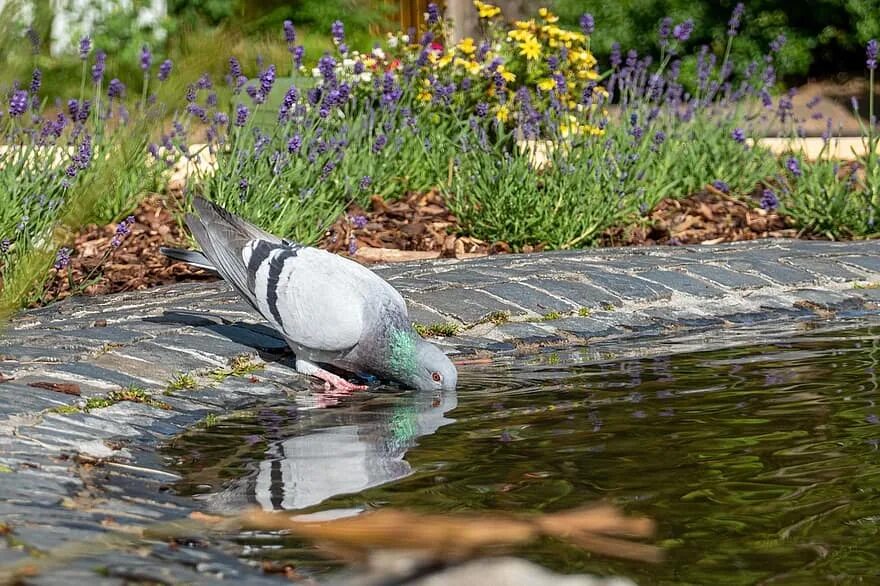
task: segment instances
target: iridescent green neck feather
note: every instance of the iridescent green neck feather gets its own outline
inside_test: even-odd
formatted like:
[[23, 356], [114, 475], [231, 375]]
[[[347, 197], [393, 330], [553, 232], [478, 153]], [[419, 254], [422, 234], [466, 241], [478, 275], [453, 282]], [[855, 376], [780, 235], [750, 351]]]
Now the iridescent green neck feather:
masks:
[[416, 358], [416, 339], [412, 332], [405, 331], [405, 330], [396, 329], [391, 332], [389, 343], [390, 344], [389, 367], [390, 371], [398, 376], [415, 376], [417, 367]]

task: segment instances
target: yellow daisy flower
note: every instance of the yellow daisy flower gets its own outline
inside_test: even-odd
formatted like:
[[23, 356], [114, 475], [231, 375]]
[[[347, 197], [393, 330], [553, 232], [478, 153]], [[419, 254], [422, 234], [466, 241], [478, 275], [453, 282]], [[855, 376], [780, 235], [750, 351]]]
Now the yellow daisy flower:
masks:
[[515, 27], [520, 30], [534, 30], [536, 25], [535, 26], [535, 21], [532, 19], [528, 21], [519, 21], [515, 22]]
[[475, 53], [476, 49], [474, 39], [470, 37], [466, 37], [459, 42], [457, 46], [458, 50], [467, 55], [471, 55]]
[[505, 69], [503, 65], [498, 67], [498, 71], [501, 75], [504, 80], [508, 83], [513, 83], [516, 79], [516, 75], [510, 71]]
[[501, 105], [496, 112], [496, 119], [501, 122], [506, 123], [509, 118], [509, 109], [507, 105]]
[[492, 18], [500, 14], [502, 10], [498, 7], [487, 3], [482, 2], [478, 0], [474, 0], [474, 5], [478, 12], [480, 18]]
[[556, 86], [556, 81], [550, 78], [545, 78], [538, 82], [537, 87], [541, 90], [546, 92], [553, 90]]
[[547, 22], [553, 23], [558, 21], [558, 16], [555, 15], [546, 8], [543, 7], [539, 9], [539, 16]]
[[520, 43], [519, 42], [520, 54], [526, 57], [527, 60], [537, 60], [541, 55], [541, 46], [535, 38], [532, 37], [525, 41]]

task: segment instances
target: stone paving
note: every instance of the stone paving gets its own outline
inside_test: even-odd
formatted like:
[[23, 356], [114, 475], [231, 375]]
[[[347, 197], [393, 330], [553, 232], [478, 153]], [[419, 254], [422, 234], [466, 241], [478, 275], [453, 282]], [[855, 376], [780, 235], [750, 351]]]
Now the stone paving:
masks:
[[[309, 382], [292, 370], [292, 357], [281, 340], [221, 283], [173, 285], [143, 292], [69, 301], [21, 314], [0, 337], [0, 375], [0, 416], [0, 567], [77, 540], [97, 539], [119, 525], [141, 525], [184, 518], [199, 505], [166, 489], [178, 478], [164, 467], [156, 446], [211, 415], [283, 397], [302, 410], [319, 406]], [[648, 339], [685, 331], [709, 330], [776, 321], [781, 323], [876, 313], [880, 288], [880, 242], [757, 241], [729, 245], [560, 252], [393, 265], [375, 268], [407, 297], [412, 319], [422, 325], [457, 324], [460, 333], [437, 341], [454, 354], [536, 352], [542, 346], [566, 346]], [[239, 561], [234, 544], [220, 542], [200, 547], [171, 547], [168, 543], [146, 541], [141, 549], [82, 557], [27, 580], [33, 584], [118, 583], [126, 580], [207, 583], [224, 578], [256, 584], [281, 582]]]

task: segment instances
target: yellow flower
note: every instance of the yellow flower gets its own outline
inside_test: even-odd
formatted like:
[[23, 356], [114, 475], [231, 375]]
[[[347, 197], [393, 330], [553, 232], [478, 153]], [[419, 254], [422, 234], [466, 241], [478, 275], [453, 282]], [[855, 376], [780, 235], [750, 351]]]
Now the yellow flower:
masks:
[[453, 61], [453, 56], [451, 53], [447, 53], [441, 57], [437, 61], [437, 65], [439, 68], [443, 68]]
[[527, 30], [512, 30], [508, 32], [508, 38], [518, 41], [523, 42], [527, 41], [529, 38], [533, 38], [533, 34]]
[[432, 100], [432, 95], [430, 91], [424, 90], [419, 92], [418, 97], [419, 100], [424, 102], [428, 102]]
[[459, 42], [457, 46], [458, 50], [467, 55], [472, 55], [476, 51], [476, 47], [474, 43], [474, 39], [470, 37], [466, 37]]
[[507, 83], [511, 83], [516, 80], [516, 76], [512, 71], [506, 70], [503, 65], [499, 65], [497, 71]]
[[539, 58], [541, 54], [541, 46], [535, 38], [533, 37], [519, 44], [520, 54], [526, 57], [527, 60], [534, 60]]
[[474, 61], [456, 57], [453, 62], [453, 65], [456, 67], [465, 69], [469, 74], [474, 75], [478, 75], [480, 71], [480, 64]]
[[516, 28], [520, 30], [534, 30], [536, 25], [534, 20], [530, 19], [529, 21], [519, 21], [515, 22]]
[[546, 78], [538, 82], [537, 87], [541, 90], [546, 92], [553, 90], [556, 86], [556, 81], [550, 78]]
[[579, 70], [577, 73], [577, 78], [581, 80], [596, 80], [600, 78], [600, 75], [595, 70], [591, 69], [585, 70]]
[[503, 123], [507, 122], [509, 117], [509, 109], [507, 105], [503, 105], [498, 108], [495, 115], [497, 120]]
[[491, 18], [496, 16], [500, 14], [502, 10], [498, 7], [487, 3], [482, 2], [478, 0], [474, 0], [474, 5], [478, 12], [480, 18]]
[[555, 15], [546, 8], [543, 7], [539, 9], [539, 16], [547, 22], [552, 23], [558, 21], [558, 16]]

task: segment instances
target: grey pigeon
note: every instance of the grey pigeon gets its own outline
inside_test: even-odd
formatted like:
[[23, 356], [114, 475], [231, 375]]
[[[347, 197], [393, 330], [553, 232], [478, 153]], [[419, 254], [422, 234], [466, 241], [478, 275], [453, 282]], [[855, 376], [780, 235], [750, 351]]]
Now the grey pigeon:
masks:
[[282, 334], [296, 355], [296, 369], [301, 373], [317, 377], [339, 390], [347, 391], [365, 389], [322, 368], [321, 363], [357, 374], [368, 374], [420, 390], [453, 390], [457, 383], [457, 369], [441, 350], [421, 338], [412, 327], [403, 298], [393, 287], [373, 272], [353, 261], [337, 255], [276, 237], [209, 201], [196, 197], [192, 203], [198, 215], [187, 214], [186, 222], [203, 252], [163, 248], [162, 252], [170, 257], [217, 272], [241, 294], [246, 301]]

